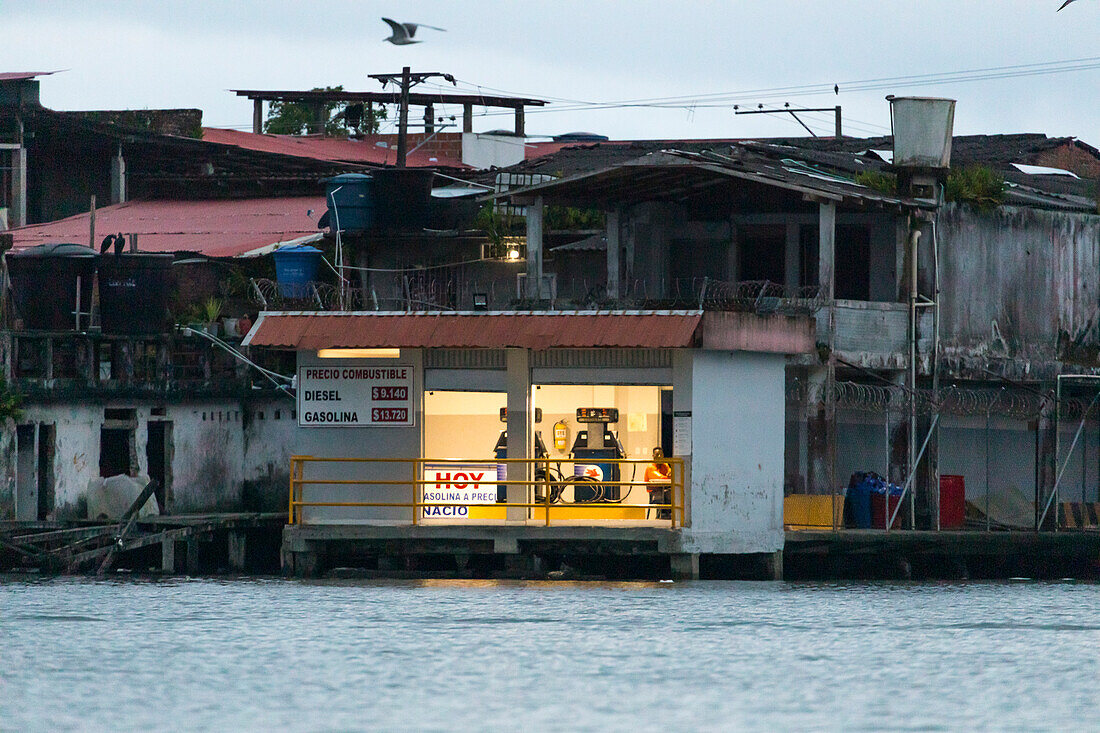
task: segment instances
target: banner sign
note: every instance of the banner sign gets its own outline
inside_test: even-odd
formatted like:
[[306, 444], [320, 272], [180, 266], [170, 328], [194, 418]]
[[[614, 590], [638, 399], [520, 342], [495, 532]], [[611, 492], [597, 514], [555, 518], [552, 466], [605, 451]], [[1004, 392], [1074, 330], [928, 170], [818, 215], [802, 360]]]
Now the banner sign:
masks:
[[496, 463], [425, 463], [424, 468], [424, 481], [422, 499], [423, 503], [450, 503], [458, 506], [425, 506], [422, 510], [424, 518], [469, 518], [471, 505], [496, 504], [498, 494], [498, 467]]
[[297, 400], [298, 426], [303, 427], [408, 427], [414, 425], [413, 393], [413, 368], [409, 365], [400, 364], [384, 366], [318, 366], [300, 367], [298, 371]]

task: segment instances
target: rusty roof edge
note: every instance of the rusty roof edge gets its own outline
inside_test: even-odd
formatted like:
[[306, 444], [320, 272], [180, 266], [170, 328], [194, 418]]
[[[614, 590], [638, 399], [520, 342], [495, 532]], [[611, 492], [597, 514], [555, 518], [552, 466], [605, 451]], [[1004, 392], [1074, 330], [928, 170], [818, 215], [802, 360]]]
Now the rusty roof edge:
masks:
[[616, 316], [647, 316], [668, 317], [701, 316], [704, 310], [698, 309], [647, 310], [643, 309], [611, 309], [607, 310], [584, 310], [492, 311], [260, 311], [260, 317], [342, 317], [439, 317], [472, 316], [480, 317], [501, 316], [525, 317], [532, 316]]

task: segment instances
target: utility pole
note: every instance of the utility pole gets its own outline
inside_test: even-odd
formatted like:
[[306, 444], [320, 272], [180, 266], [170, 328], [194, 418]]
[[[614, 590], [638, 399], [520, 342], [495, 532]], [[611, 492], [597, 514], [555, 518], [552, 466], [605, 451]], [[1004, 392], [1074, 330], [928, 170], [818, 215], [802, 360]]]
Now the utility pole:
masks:
[[735, 115], [754, 114], [790, 114], [813, 138], [818, 136], [794, 113], [799, 112], [834, 112], [835, 130], [834, 134], [836, 138], [842, 138], [842, 108], [839, 104], [834, 107], [812, 108], [803, 108], [791, 109], [789, 103], [785, 103], [783, 109], [764, 109], [760, 104], [756, 110], [740, 110], [738, 105], [733, 106]]
[[399, 84], [399, 116], [397, 158], [396, 167], [401, 168], [406, 167], [409, 100], [409, 94], [412, 87], [417, 85], [432, 77], [441, 77], [455, 85], [456, 81], [452, 75], [439, 72], [411, 72], [410, 67], [406, 66], [402, 70], [400, 74], [373, 74], [368, 76], [381, 82], [384, 87], [391, 82]]

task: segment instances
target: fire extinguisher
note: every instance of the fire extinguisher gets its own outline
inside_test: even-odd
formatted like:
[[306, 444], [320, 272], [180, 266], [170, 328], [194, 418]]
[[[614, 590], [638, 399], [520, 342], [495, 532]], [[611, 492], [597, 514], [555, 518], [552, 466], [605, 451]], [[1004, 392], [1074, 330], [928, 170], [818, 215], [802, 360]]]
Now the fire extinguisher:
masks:
[[568, 443], [568, 425], [564, 420], [560, 420], [553, 425], [553, 440], [555, 451], [563, 452], [567, 449]]

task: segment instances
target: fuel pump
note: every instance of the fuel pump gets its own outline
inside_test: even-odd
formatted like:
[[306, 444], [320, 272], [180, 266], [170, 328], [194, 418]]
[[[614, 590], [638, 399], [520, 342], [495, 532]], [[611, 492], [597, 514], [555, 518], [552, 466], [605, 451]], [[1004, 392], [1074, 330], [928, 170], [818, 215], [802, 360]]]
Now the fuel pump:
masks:
[[589, 425], [586, 430], [578, 430], [571, 452], [575, 467], [574, 502], [579, 503], [602, 501], [620, 501], [620, 486], [603, 484], [602, 482], [620, 482], [620, 464], [614, 460], [627, 457], [618, 436], [608, 426], [619, 422], [619, 412], [617, 408], [578, 408], [576, 412], [577, 423]]
[[[507, 429], [501, 431], [494, 448], [494, 456], [498, 459], [507, 459]], [[536, 430], [534, 436], [533, 457], [538, 458], [546, 458], [549, 454], [540, 431]], [[505, 503], [507, 495], [507, 484], [498, 484], [498, 503]], [[507, 472], [507, 463], [497, 463], [497, 480], [505, 480]], [[542, 409], [536, 407], [534, 422], [539, 425], [542, 421]], [[500, 408], [500, 422], [507, 424], [507, 408]]]

